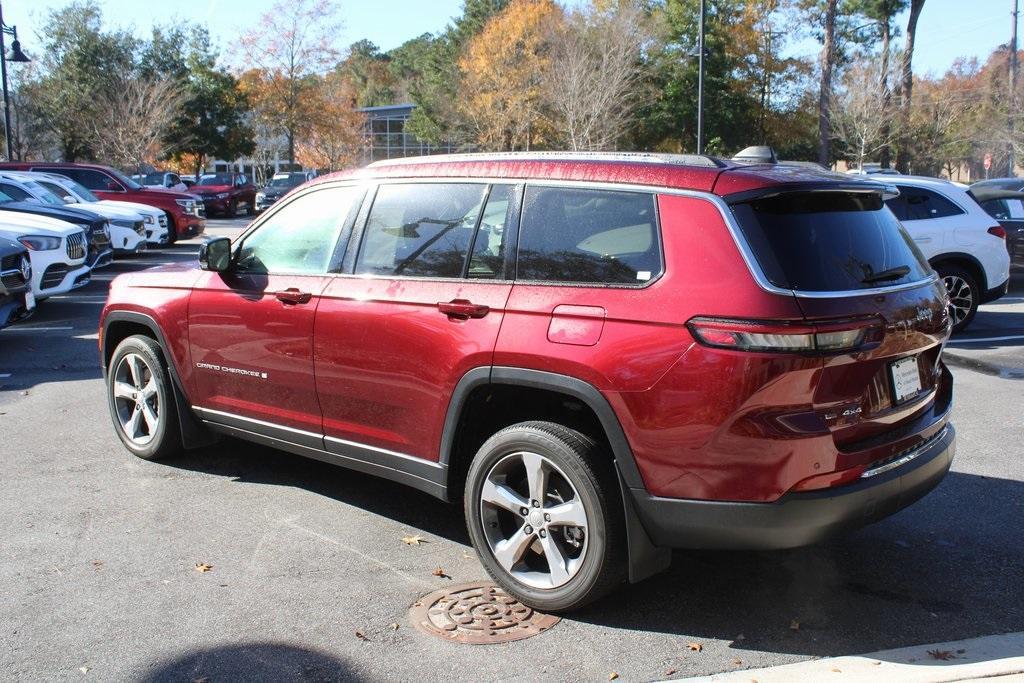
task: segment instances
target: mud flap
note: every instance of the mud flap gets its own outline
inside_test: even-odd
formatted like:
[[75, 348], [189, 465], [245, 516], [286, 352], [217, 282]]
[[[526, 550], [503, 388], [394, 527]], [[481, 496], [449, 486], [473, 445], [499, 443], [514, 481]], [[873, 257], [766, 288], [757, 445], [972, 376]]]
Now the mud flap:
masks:
[[667, 569], [671, 563], [671, 549], [655, 546], [643, 526], [636, 511], [629, 489], [624, 481], [616, 463], [616, 472], [619, 480], [626, 526], [628, 557], [628, 575], [629, 583], [637, 583]]

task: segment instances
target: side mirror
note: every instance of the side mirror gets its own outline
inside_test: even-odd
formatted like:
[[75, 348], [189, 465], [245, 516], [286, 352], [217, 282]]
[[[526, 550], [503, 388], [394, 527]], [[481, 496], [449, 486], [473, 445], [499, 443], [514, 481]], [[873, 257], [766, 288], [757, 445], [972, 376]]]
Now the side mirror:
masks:
[[230, 269], [231, 261], [231, 240], [225, 237], [216, 237], [200, 245], [199, 254], [199, 264], [201, 269], [216, 272], [225, 272]]

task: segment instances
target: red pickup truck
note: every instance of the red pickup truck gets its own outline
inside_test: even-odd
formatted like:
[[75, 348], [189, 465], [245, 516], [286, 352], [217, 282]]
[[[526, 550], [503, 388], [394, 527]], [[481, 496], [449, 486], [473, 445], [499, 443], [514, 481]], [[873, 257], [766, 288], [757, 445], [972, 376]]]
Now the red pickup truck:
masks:
[[203, 204], [194, 195], [157, 188], [146, 188], [115, 169], [101, 165], [60, 162], [0, 162], [0, 168], [15, 170], [51, 172], [66, 176], [82, 184], [101, 199], [137, 202], [161, 209], [168, 215], [170, 241], [192, 237], [202, 233], [205, 228], [205, 214]]

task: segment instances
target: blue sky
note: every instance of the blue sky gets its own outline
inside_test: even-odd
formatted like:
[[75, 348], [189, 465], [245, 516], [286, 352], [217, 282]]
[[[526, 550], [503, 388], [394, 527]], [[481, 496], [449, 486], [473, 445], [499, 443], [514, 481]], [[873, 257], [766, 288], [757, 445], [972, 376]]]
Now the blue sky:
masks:
[[[914, 63], [916, 73], [942, 73], [960, 56], [984, 57], [998, 45], [1008, 41], [1011, 24], [1010, 15], [1012, 0], [927, 0], [919, 24]], [[206, 24], [222, 50], [226, 52], [235, 36], [256, 22], [260, 14], [274, 4], [274, 0], [192, 0], [164, 2], [145, 0], [100, 0], [107, 24], [133, 29], [141, 36], [146, 36], [152, 23], [166, 24], [184, 18]], [[366, 37], [386, 50], [425, 32], [436, 32], [444, 28], [460, 10], [462, 0], [339, 0], [345, 26], [339, 42], [344, 45]], [[24, 48], [31, 54], [37, 30], [49, 10], [67, 5], [67, 0], [7, 0], [3, 6], [5, 23], [17, 25]], [[806, 41], [792, 47], [799, 54], [813, 53], [816, 49], [815, 43]]]

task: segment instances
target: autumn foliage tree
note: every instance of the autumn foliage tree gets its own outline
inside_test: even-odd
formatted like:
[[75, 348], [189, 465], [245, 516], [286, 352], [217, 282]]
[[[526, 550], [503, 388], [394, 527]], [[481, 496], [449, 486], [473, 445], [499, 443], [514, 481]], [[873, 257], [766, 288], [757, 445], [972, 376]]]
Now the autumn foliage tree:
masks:
[[257, 25], [241, 37], [240, 44], [241, 56], [249, 69], [246, 89], [259, 116], [273, 120], [286, 136], [289, 162], [295, 162], [296, 142], [307, 129], [311, 119], [313, 98], [309, 95], [319, 82], [317, 78], [335, 66], [340, 55], [335, 42], [340, 30], [336, 4], [330, 0], [281, 0], [262, 16]]
[[557, 134], [548, 110], [545, 95], [545, 78], [551, 64], [557, 30], [564, 18], [561, 8], [551, 0], [514, 0], [508, 7], [491, 19], [469, 43], [459, 63], [462, 76], [461, 88], [464, 97], [458, 106], [470, 129], [473, 140], [481, 150], [525, 150], [552, 142]]
[[306, 167], [330, 171], [340, 170], [357, 164], [363, 143], [364, 116], [355, 109], [357, 89], [344, 74], [332, 73], [322, 78], [318, 87], [313, 90], [312, 115], [307, 132], [297, 146], [297, 160]]

